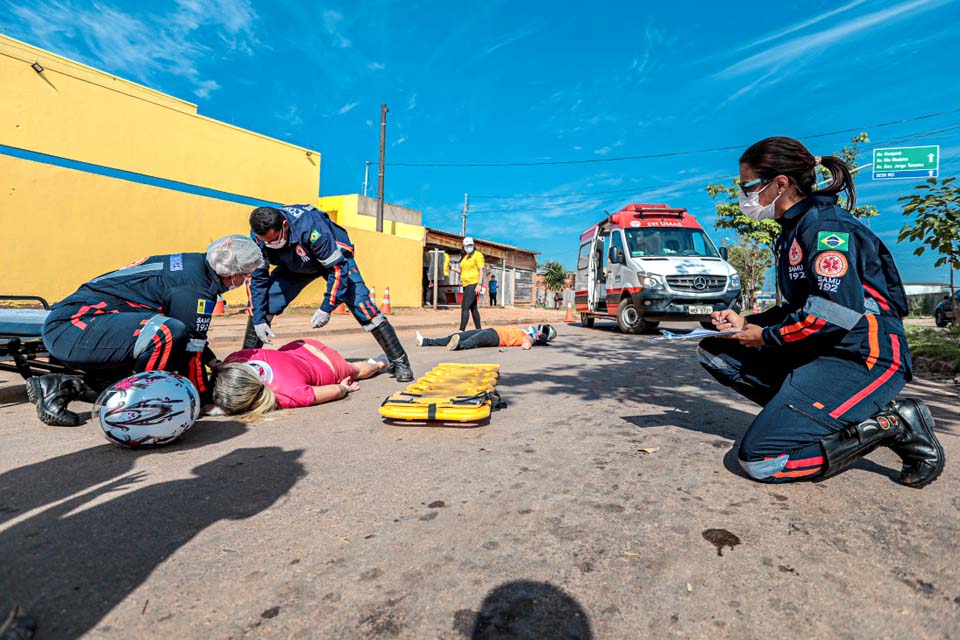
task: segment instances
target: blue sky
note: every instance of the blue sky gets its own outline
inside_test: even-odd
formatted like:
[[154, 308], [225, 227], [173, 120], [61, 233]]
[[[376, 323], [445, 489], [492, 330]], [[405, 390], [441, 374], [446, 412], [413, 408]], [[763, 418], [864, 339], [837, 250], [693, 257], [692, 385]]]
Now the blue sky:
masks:
[[[0, 2], [0, 30], [9, 35], [199, 104], [200, 113], [323, 152], [321, 191], [324, 195], [360, 191], [365, 161], [378, 159], [380, 102], [388, 103], [386, 199], [424, 211], [425, 225], [459, 232], [463, 193], [472, 194], [467, 233], [543, 252], [540, 259], [574, 264], [578, 233], [604, 214], [628, 202], [664, 202], [693, 211], [717, 240], [730, 234], [713, 231], [713, 201], [705, 194], [705, 184], [734, 176], [741, 149], [770, 134], [799, 137], [819, 156], [838, 150], [856, 130], [867, 130], [873, 142], [865, 149], [890, 144], [941, 144], [941, 176], [960, 174], [960, 127], [960, 78], [956, 31], [960, 4], [949, 0], [760, 2], [586, 3], [496, 1], [477, 3], [357, 1], [343, 4], [286, 0], [80, 1]], [[861, 203], [875, 204], [882, 214], [871, 225], [893, 249], [906, 281], [947, 280], [946, 270], [932, 270], [933, 257], [913, 257], [912, 247], [895, 244], [904, 219], [896, 200], [916, 184], [909, 180], [873, 182], [867, 173], [858, 182]], [[512, 167], [417, 167], [389, 163], [518, 163], [570, 161], [605, 161]], [[732, 146], [731, 150], [622, 161], [615, 158]], [[882, 127], [869, 126], [947, 111], [954, 113]], [[371, 171], [371, 195], [375, 195], [375, 166]]]

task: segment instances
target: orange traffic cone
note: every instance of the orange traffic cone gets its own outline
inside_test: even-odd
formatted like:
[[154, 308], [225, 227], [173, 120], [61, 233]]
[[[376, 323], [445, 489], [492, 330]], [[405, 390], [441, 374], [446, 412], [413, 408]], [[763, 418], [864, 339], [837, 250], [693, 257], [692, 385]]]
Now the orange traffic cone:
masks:
[[336, 314], [340, 314], [349, 315], [349, 312], [344, 304], [341, 303], [341, 304], [336, 307], [333, 313]]
[[225, 303], [222, 297], [218, 296], [216, 304], [212, 315], [217, 316], [223, 316], [225, 312], [224, 309]]
[[385, 315], [391, 315], [392, 311], [390, 299], [390, 291], [389, 287], [386, 287], [382, 305], [381, 310]]
[[566, 314], [564, 320], [565, 323], [571, 323], [575, 322], [575, 319], [572, 307], [572, 304], [568, 302], [567, 307]]

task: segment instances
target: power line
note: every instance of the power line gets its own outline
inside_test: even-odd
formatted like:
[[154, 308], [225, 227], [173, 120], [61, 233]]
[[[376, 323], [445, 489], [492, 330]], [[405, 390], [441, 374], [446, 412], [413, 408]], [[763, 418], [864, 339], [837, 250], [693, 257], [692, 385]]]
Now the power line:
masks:
[[[428, 162], [390, 162], [389, 166], [404, 167], [463, 168], [469, 167], [480, 168], [569, 165], [607, 163], [646, 159], [682, 156], [743, 149], [745, 145], [738, 144], [710, 148], [628, 156], [571, 160], [527, 161], [496, 163], [476, 163], [472, 162], [450, 163]], [[826, 132], [796, 136], [802, 139], [812, 139], [859, 131], [869, 130], [928, 119], [960, 112], [960, 108], [903, 119]]]
[[[494, 209], [479, 209], [480, 212], [489, 213], [504, 212], [521, 210], [547, 210], [583, 202], [590, 202], [594, 200], [593, 196], [631, 193], [648, 189], [657, 189], [671, 186], [676, 183], [661, 183], [654, 185], [648, 185], [614, 190], [590, 192], [576, 192], [564, 194], [538, 194], [534, 193], [520, 194], [488, 194], [474, 195], [473, 198], [514, 200], [526, 198], [530, 199], [537, 198], [547, 200], [567, 200], [571, 198], [584, 198], [584, 199], [557, 203], [553, 206], [546, 206], [534, 208], [517, 206], [512, 208]], [[932, 135], [960, 129], [960, 122], [943, 127], [924, 131], [897, 138], [893, 138], [871, 143], [874, 147], [905, 142]], [[735, 178], [737, 174], [703, 178], [703, 181], [709, 184]]]

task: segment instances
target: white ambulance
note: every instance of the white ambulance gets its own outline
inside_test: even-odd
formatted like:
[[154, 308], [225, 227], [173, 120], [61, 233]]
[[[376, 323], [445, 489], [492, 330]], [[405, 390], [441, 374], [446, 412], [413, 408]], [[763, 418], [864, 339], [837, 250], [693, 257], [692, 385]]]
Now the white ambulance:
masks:
[[740, 277], [727, 261], [726, 247], [718, 249], [695, 218], [682, 208], [672, 208], [664, 204], [631, 204], [588, 228], [581, 234], [576, 277], [575, 305], [584, 327], [592, 327], [596, 318], [615, 318], [622, 333], [638, 333], [654, 330], [663, 320], [693, 320], [711, 328], [710, 315], [715, 308], [725, 308], [739, 302], [741, 291]]

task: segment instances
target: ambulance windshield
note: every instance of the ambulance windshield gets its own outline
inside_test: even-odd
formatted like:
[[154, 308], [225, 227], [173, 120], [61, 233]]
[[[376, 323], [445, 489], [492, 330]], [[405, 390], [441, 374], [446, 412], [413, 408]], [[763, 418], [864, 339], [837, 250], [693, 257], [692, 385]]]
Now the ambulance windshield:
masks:
[[719, 258], [717, 250], [702, 230], [691, 228], [630, 228], [625, 230], [630, 255], [635, 258], [656, 257], [696, 257]]

